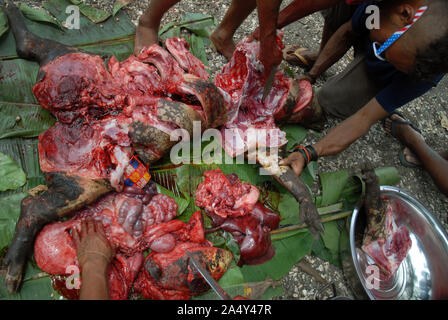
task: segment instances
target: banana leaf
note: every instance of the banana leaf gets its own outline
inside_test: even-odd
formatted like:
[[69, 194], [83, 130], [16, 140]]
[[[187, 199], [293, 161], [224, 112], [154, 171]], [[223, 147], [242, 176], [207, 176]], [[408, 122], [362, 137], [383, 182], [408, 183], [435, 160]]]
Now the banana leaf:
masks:
[[39, 22], [49, 23], [54, 25], [61, 29], [63, 28], [62, 24], [54, 17], [48, 12], [44, 9], [40, 8], [40, 9], [33, 8], [29, 6], [22, 2], [19, 6], [20, 11], [22, 12], [25, 17], [31, 20]]
[[36, 105], [23, 105], [11, 103], [0, 104], [0, 139], [15, 137], [35, 137], [50, 127], [55, 123], [55, 119], [50, 113], [50, 112]]
[[[40, 169], [38, 154], [38, 139], [29, 139], [15, 138], [13, 139], [4, 139], [0, 140], [0, 152], [7, 154], [23, 169], [27, 177], [26, 184], [21, 188], [16, 190], [17, 193], [24, 192], [41, 184], [45, 184], [45, 179]], [[13, 193], [13, 191], [6, 191], [4, 192], [0, 192], [0, 196]]]
[[11, 157], [1, 152], [0, 153], [0, 191], [10, 190], [14, 190], [22, 186], [26, 183], [26, 176], [22, 169], [17, 164]]
[[[209, 46], [210, 42], [209, 38], [214, 27], [216, 26], [214, 16], [197, 13], [186, 12], [182, 14], [182, 18], [180, 22], [171, 22], [161, 27], [158, 34], [163, 43], [168, 38], [184, 36], [189, 45], [189, 51], [193, 54], [207, 66], [209, 65], [205, 50], [205, 45]], [[183, 34], [182, 29], [188, 30], [191, 34]]]
[[9, 27], [7, 17], [2, 8], [0, 8], [0, 38], [1, 38], [3, 34], [7, 31]]
[[65, 299], [56, 291], [55, 291], [52, 285], [52, 282], [49, 275], [44, 273], [37, 267], [33, 261], [31, 261], [27, 264], [23, 282], [21, 288], [19, 292], [14, 294], [9, 294], [6, 289], [3, 281], [0, 281], [0, 299], [5, 300], [60, 300]]
[[281, 127], [282, 131], [286, 132], [286, 137], [288, 141], [287, 145], [286, 146], [286, 151], [288, 152], [292, 151], [295, 146], [298, 145], [304, 140], [308, 133], [308, 130], [300, 126], [296, 125], [289, 124]]
[[348, 176], [348, 172], [344, 170], [345, 171], [332, 172], [326, 173], [322, 173], [319, 175], [320, 177], [322, 188], [322, 200], [319, 206], [326, 206], [335, 203], [339, 200], [341, 194], [344, 188], [347, 183]]
[[204, 38], [209, 39], [212, 32], [213, 28], [216, 24], [214, 17], [211, 15], [205, 15], [200, 13], [184, 12], [182, 15], [182, 19], [181, 24], [184, 24], [183, 27], [192, 32], [198, 36]]
[[114, 4], [113, 11], [113, 16], [115, 16], [118, 11], [127, 5], [134, 0], [116, 0]]
[[12, 239], [15, 228], [16, 223], [20, 214], [20, 206], [22, 199], [26, 197], [26, 193], [21, 192], [4, 196], [0, 196], [0, 205], [2, 209], [0, 211], [0, 250], [1, 250], [8, 246]]
[[[101, 48], [103, 45], [108, 45], [108, 55], [115, 54], [114, 47], [115, 43], [121, 47], [123, 42], [131, 43], [132, 50], [125, 56], [121, 53], [117, 59], [121, 60], [133, 52], [133, 43], [135, 36], [135, 25], [123, 11], [119, 11], [116, 15], [114, 19], [109, 19], [98, 25], [91, 21], [83, 15], [80, 15], [80, 29], [70, 29], [59, 30], [50, 25], [30, 20], [25, 18], [24, 21], [30, 31], [44, 38], [51, 39], [67, 45], [84, 49], [89, 52], [95, 47]], [[73, 4], [67, 0], [50, 0], [43, 3], [43, 7], [55, 17], [61, 23], [65, 22], [69, 16], [64, 9]], [[0, 60], [18, 58], [15, 47], [15, 41], [12, 32], [10, 31], [0, 39]]]
[[112, 15], [107, 12], [99, 8], [89, 5], [85, 4], [82, 0], [69, 0], [71, 4], [76, 5], [81, 13], [90, 20], [95, 23], [99, 23], [104, 21], [110, 17]]

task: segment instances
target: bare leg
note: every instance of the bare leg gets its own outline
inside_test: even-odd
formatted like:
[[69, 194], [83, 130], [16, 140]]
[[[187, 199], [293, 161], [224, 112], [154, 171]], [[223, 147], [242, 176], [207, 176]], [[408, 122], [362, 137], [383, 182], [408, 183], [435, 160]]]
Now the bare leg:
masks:
[[151, 0], [150, 5], [140, 18], [139, 23], [137, 27], [135, 43], [134, 52], [136, 55], [140, 52], [143, 47], [152, 45], [158, 42], [158, 32], [160, 25], [161, 20], [163, 16], [169, 9], [181, 0]]
[[[396, 138], [412, 151], [418, 158], [441, 192], [448, 196], [448, 180], [447, 176], [448, 172], [448, 161], [427, 145], [422, 135], [413, 129], [411, 126], [402, 124], [395, 124]], [[386, 119], [386, 130], [391, 131], [391, 119]], [[405, 120], [395, 114], [391, 116], [392, 120]], [[448, 154], [445, 153], [442, 155], [447, 156]]]
[[279, 13], [278, 22], [278, 28], [282, 28], [302, 18], [318, 11], [332, 7], [342, 1], [340, 0], [295, 0], [289, 5], [285, 8]]
[[[321, 41], [319, 51], [317, 52], [312, 51], [308, 49], [306, 49], [300, 52], [300, 54], [308, 63], [307, 69], [311, 69], [318, 57], [320, 53], [323, 49], [328, 41], [334, 33], [335, 31], [333, 30], [329, 27], [327, 22], [325, 21], [323, 29]], [[288, 54], [293, 52], [299, 49], [301, 47], [299, 46], [290, 46], [287, 50]], [[293, 58], [296, 59], [298, 58]]]
[[223, 19], [219, 25], [215, 30], [210, 37], [210, 39], [216, 47], [217, 51], [224, 55], [229, 61], [235, 49], [235, 46], [233, 42], [233, 36], [235, 32], [241, 24], [247, 17], [256, 7], [256, 0], [233, 0]]

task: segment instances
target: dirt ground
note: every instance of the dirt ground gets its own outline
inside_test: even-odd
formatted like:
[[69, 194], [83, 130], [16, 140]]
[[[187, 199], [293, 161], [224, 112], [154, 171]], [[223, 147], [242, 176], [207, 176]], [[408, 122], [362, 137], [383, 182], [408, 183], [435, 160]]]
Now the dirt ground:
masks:
[[[429, 176], [424, 170], [407, 168], [401, 165], [398, 156], [403, 146], [384, 130], [380, 122], [372, 127], [368, 134], [354, 143], [345, 151], [338, 155], [319, 159], [319, 172], [329, 172], [359, 167], [366, 158], [376, 167], [395, 166], [400, 174], [401, 180], [398, 186], [421, 201], [442, 223], [446, 230], [448, 230], [447, 214], [448, 210], [448, 198], [439, 192]], [[442, 127], [442, 115], [447, 115], [448, 107], [448, 94], [446, 90], [448, 83], [448, 78], [444, 78], [438, 86], [422, 97], [408, 104], [400, 110], [407, 118], [419, 127], [428, 144], [437, 151], [448, 149], [448, 130]], [[332, 290], [322, 290], [324, 286], [313, 277], [306, 273], [297, 265], [281, 280], [285, 289], [285, 294], [275, 299], [326, 299], [333, 296]], [[284, 28], [284, 44], [296, 44], [317, 50], [319, 46], [323, 23], [323, 18], [318, 12]], [[211, 1], [195, 0], [182, 0], [165, 15], [162, 21], [162, 25], [172, 21], [179, 21], [182, 11], [197, 12], [213, 15], [219, 24], [232, 0], [215, 0]], [[304, 259], [324, 278], [336, 286], [336, 295], [352, 297], [352, 293], [348, 288], [346, 282], [340, 269], [315, 257], [308, 256]], [[258, 26], [258, 19], [255, 11], [246, 20], [236, 32], [234, 40], [238, 42]], [[328, 71], [316, 82], [316, 87], [321, 86], [327, 79], [343, 70], [353, 56], [351, 51]], [[149, 5], [149, 0], [132, 1], [125, 9], [132, 20], [136, 23], [139, 17]], [[213, 73], [221, 69], [226, 62], [225, 58], [211, 48], [207, 48], [207, 53]], [[91, 0], [84, 1], [112, 12], [114, 0]], [[330, 118], [323, 133], [324, 134], [337, 124], [340, 120]], [[310, 142], [317, 142], [318, 136], [311, 133], [306, 139]], [[40, 1], [34, 0], [25, 0], [24, 2], [35, 5], [39, 5]], [[298, 68], [291, 68], [298, 77], [303, 71]], [[286, 6], [292, 0], [284, 0], [282, 7]]]

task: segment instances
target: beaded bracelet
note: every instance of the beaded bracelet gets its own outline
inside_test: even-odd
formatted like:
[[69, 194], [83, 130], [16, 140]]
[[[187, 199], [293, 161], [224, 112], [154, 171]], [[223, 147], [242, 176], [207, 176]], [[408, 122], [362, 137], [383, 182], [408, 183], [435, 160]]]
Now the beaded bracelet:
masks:
[[305, 162], [305, 164], [304, 169], [310, 162], [315, 161], [318, 159], [318, 155], [316, 150], [310, 145], [304, 147], [300, 145], [299, 145], [295, 147], [296, 151], [300, 152], [304, 158]]

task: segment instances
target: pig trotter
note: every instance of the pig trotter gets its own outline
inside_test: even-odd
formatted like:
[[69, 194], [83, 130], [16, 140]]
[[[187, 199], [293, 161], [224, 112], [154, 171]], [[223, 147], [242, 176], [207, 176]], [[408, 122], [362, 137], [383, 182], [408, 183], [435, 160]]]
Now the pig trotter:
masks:
[[371, 242], [386, 237], [385, 233], [386, 207], [385, 203], [381, 200], [379, 180], [370, 163], [365, 163], [362, 167], [362, 177], [366, 186], [364, 204], [366, 212], [367, 222], [367, 229], [364, 238], [364, 242]]
[[5, 256], [2, 268], [6, 271], [5, 276], [5, 285], [9, 293], [17, 292], [20, 285], [25, 266], [29, 256], [32, 251], [34, 240], [41, 229], [47, 224], [95, 200], [100, 196], [111, 190], [109, 185], [106, 181], [85, 179], [68, 176], [62, 173], [54, 172], [46, 175], [48, 188], [41, 186], [36, 187], [37, 192], [31, 191], [31, 195], [22, 200], [20, 217], [16, 225], [14, 236]]
[[319, 232], [323, 233], [324, 231], [322, 223], [316, 207], [312, 200], [311, 196], [306, 186], [294, 172], [288, 166], [287, 170], [280, 175], [276, 175], [275, 177], [294, 197], [300, 205], [300, 209], [299, 213], [300, 217], [300, 221], [308, 226], [311, 233], [316, 240], [319, 236]]
[[22, 16], [19, 10], [12, 2], [7, 0], [6, 3], [6, 13], [16, 41], [16, 50], [19, 56], [23, 59], [37, 61], [41, 66], [59, 56], [78, 51], [76, 48], [70, 47], [51, 40], [41, 38], [35, 35], [28, 30], [22, 18]]

